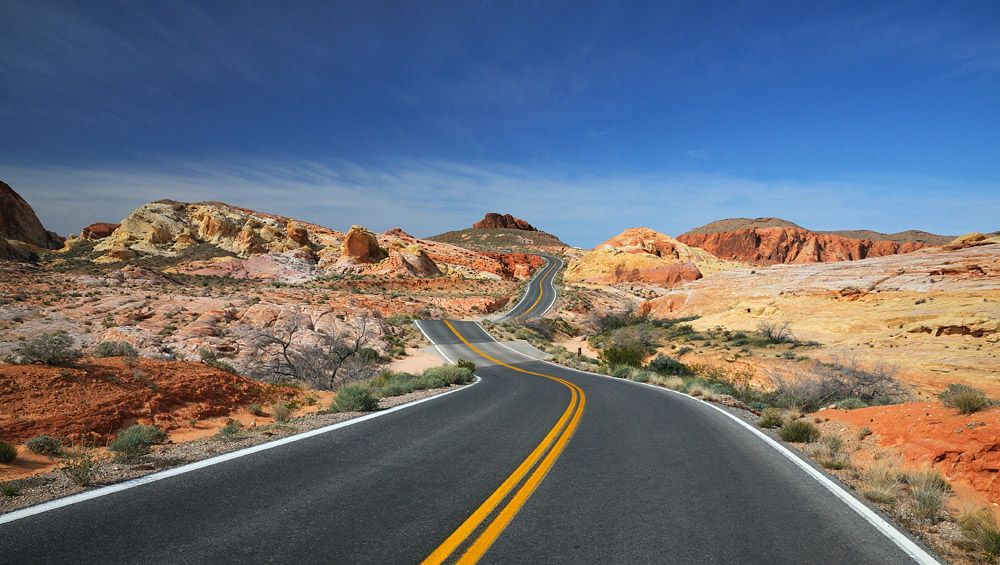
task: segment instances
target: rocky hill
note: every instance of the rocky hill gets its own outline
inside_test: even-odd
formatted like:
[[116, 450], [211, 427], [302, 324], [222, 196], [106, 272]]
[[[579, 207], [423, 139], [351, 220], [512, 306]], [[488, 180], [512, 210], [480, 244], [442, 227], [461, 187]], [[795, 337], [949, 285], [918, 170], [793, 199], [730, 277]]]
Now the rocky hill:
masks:
[[676, 238], [685, 244], [703, 249], [721, 258], [761, 265], [809, 263], [856, 260], [911, 252], [927, 246], [944, 244], [954, 238], [914, 231], [886, 234], [868, 231], [816, 232], [778, 218], [759, 218], [755, 219], [737, 218], [714, 222], [691, 230]]
[[57, 249], [63, 246], [63, 238], [53, 232], [46, 230], [29, 204], [7, 184], [0, 180], [0, 259], [17, 260], [27, 260], [35, 253], [32, 247], [43, 249]]
[[629, 228], [570, 263], [565, 275], [566, 281], [610, 285], [631, 282], [669, 288], [721, 271], [744, 266], [736, 263], [720, 260], [706, 251], [688, 246], [675, 239], [647, 228]]
[[469, 250], [444, 243], [419, 240], [397, 228], [378, 235], [360, 226], [353, 226], [346, 233], [308, 223], [216, 202], [185, 203], [167, 200], [148, 203], [134, 211], [119, 224], [96, 224], [85, 229], [82, 237], [70, 239], [62, 251], [66, 257], [81, 256], [97, 264], [110, 264], [156, 260], [151, 265], [179, 273], [239, 278], [272, 279], [287, 282], [301, 282], [329, 275], [392, 275], [423, 278], [444, 275], [466, 278], [524, 278], [529, 276], [538, 259], [514, 255], [501, 257]]

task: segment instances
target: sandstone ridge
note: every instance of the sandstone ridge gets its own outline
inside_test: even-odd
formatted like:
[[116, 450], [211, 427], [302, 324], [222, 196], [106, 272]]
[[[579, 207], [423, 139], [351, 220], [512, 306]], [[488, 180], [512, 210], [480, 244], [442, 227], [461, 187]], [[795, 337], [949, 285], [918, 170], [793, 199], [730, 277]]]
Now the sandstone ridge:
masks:
[[[917, 241], [901, 242], [886, 240], [855, 239], [832, 233], [815, 232], [793, 225], [771, 225], [777, 223], [763, 220], [775, 220], [770, 218], [750, 221], [760, 226], [743, 227], [726, 231], [705, 231], [711, 224], [678, 236], [678, 240], [688, 245], [706, 250], [720, 258], [765, 266], [777, 264], [792, 264], [856, 260], [911, 252], [927, 246], [924, 242]], [[731, 225], [724, 222], [715, 223], [722, 226]]]

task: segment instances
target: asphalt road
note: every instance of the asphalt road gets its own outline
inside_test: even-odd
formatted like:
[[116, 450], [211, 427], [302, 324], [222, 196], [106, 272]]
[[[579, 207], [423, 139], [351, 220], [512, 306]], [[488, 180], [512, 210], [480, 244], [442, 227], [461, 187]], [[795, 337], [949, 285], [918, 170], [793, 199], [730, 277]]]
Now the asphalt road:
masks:
[[538, 270], [535, 276], [529, 283], [524, 297], [508, 312], [497, 320], [506, 321], [518, 318], [536, 318], [541, 316], [551, 308], [557, 296], [553, 281], [556, 274], [563, 265], [563, 260], [557, 257], [541, 256], [546, 260], [546, 264]]
[[[450, 561], [480, 549], [483, 563], [902, 563], [914, 561], [899, 546], [752, 432], [705, 403], [673, 393], [533, 361], [496, 343], [474, 322], [452, 322], [467, 344], [443, 321], [423, 321], [418, 324], [446, 357], [475, 360], [481, 382], [451, 394], [327, 433], [164, 480], [0, 525], [0, 563], [218, 563], [235, 562], [420, 563], [454, 535], [500, 490], [503, 495], [445, 556]], [[494, 540], [482, 547], [483, 538], [508, 518]]]

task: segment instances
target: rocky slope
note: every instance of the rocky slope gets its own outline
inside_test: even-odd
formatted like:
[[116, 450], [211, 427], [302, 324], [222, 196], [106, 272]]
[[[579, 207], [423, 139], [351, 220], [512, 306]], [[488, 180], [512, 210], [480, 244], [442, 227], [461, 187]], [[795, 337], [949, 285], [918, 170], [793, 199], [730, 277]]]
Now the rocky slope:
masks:
[[86, 253], [91, 240], [96, 243], [90, 256], [96, 264], [110, 264], [139, 261], [150, 258], [173, 258], [172, 272], [238, 278], [272, 279], [285, 282], [301, 282], [332, 275], [394, 275], [425, 278], [443, 275], [470, 278], [526, 278], [539, 261], [522, 256], [500, 257], [476, 252], [444, 243], [419, 240], [398, 229], [377, 235], [360, 226], [354, 226], [346, 233], [308, 223], [215, 202], [187, 203], [164, 200], [145, 205], [134, 211], [119, 224], [93, 224], [77, 238], [68, 241], [64, 252]]
[[[922, 232], [907, 232], [889, 235], [872, 232], [815, 232], [786, 221], [774, 218], [763, 218], [753, 219], [737, 218], [712, 223], [682, 234], [677, 239], [685, 244], [703, 249], [721, 258], [761, 265], [808, 263], [856, 260], [911, 252], [929, 245], [939, 245], [949, 238], [928, 234], [921, 239]], [[878, 236], [884, 239], [871, 239], [845, 236], [840, 233]]]
[[802, 340], [816, 340], [824, 346], [820, 353], [830, 359], [844, 354], [898, 365], [905, 380], [932, 394], [941, 391], [948, 382], [960, 382], [986, 389], [992, 395], [999, 395], [1000, 358], [1000, 243], [981, 240], [956, 249], [932, 248], [909, 253], [856, 261], [773, 266], [765, 268], [731, 270], [677, 287], [667, 294], [644, 303], [643, 310], [655, 317], [702, 316], [691, 324], [698, 330], [720, 326], [735, 331], [755, 330], [760, 322], [790, 323], [794, 336]]
[[56, 249], [62, 247], [64, 239], [53, 232], [46, 230], [29, 204], [7, 184], [0, 180], [0, 259], [24, 260], [30, 257], [33, 252], [32, 246], [43, 249]]
[[630, 228], [570, 262], [565, 275], [565, 281], [607, 285], [631, 282], [669, 288], [721, 271], [742, 266], [731, 262], [722, 261], [705, 251], [688, 246], [675, 239], [647, 228]]

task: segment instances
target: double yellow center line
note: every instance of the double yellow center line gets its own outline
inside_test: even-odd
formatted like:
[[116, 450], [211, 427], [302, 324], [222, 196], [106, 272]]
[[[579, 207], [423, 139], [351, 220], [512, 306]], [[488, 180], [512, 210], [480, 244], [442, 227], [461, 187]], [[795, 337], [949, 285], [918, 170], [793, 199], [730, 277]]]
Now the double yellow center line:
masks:
[[[559, 420], [542, 441], [490, 497], [450, 536], [424, 561], [424, 565], [444, 564], [462, 545], [467, 547], [462, 555], [455, 562], [459, 564], [477, 563], [533, 493], [560, 455], [578, 426], [586, 401], [583, 391], [576, 385], [560, 378], [511, 366], [485, 354], [465, 339], [449, 322], [445, 322], [464, 344], [483, 357], [512, 370], [551, 379], [568, 387], [571, 392], [571, 401]], [[504, 501], [508, 501], [499, 512], [495, 511]], [[477, 532], [481, 532], [471, 543], [467, 543]]]
[[[552, 260], [552, 265], [545, 272], [542, 276], [538, 277], [539, 291], [539, 295], [535, 302], [522, 314], [518, 317], [522, 317], [528, 314], [540, 301], [543, 295], [543, 290], [542, 285], [545, 278], [548, 274], [556, 266], [557, 262], [554, 260]], [[482, 355], [482, 353], [477, 350], [476, 351]], [[547, 377], [547, 375], [541, 375]]]

